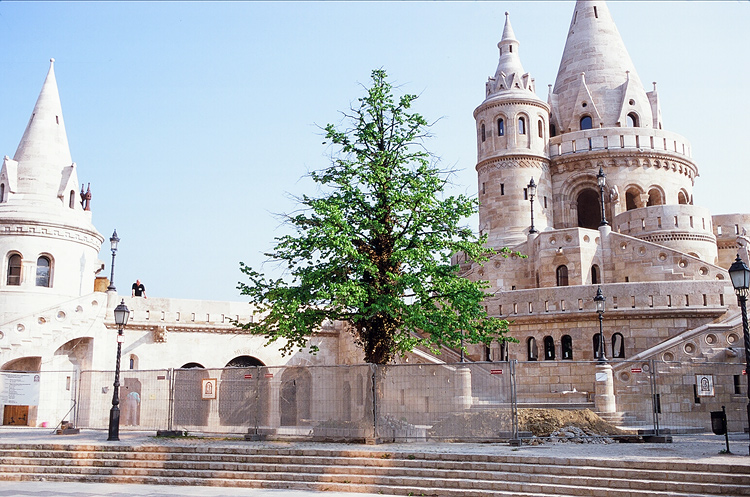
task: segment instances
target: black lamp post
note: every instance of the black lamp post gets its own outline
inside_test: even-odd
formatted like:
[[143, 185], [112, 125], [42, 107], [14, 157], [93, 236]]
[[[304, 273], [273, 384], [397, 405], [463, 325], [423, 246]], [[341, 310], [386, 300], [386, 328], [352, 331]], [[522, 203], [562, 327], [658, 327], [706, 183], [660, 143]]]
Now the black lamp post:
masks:
[[605, 311], [605, 307], [606, 299], [602, 293], [601, 287], [598, 287], [596, 296], [593, 298], [595, 304], [599, 319], [599, 354], [598, 361], [602, 363], [606, 362], [605, 351], [604, 353], [605, 347], [603, 332], [603, 314]]
[[110, 283], [107, 289], [109, 291], [116, 291], [116, 288], [114, 284], [114, 274], [115, 258], [118, 244], [120, 240], [117, 235], [116, 229], [115, 229], [112, 236], [110, 239], [112, 256], [111, 271]]
[[114, 316], [115, 322], [118, 326], [116, 365], [112, 406], [110, 412], [108, 441], [119, 441], [119, 425], [120, 419], [119, 396], [119, 388], [120, 384], [119, 380], [121, 356], [121, 348], [123, 340], [123, 329], [127, 323], [130, 312], [123, 299], [121, 303], [114, 310]]
[[745, 355], [745, 370], [748, 381], [748, 401], [747, 410], [748, 424], [750, 427], [750, 332], [748, 328], [748, 321], [746, 304], [750, 285], [750, 270], [746, 264], [742, 261], [738, 254], [735, 260], [729, 269], [729, 274], [738, 299], [738, 304], [741, 309]]
[[600, 226], [605, 226], [609, 224], [606, 219], [605, 208], [604, 190], [606, 185], [606, 178], [601, 165], [599, 171], [596, 177], [598, 185], [600, 190], [601, 208], [601, 219]]
[[535, 183], [533, 176], [530, 182], [527, 186], [527, 193], [530, 201], [531, 207], [531, 226], [529, 232], [531, 234], [538, 233], [534, 226], [534, 213], [533, 206], [535, 195], [536, 197], [537, 186]]

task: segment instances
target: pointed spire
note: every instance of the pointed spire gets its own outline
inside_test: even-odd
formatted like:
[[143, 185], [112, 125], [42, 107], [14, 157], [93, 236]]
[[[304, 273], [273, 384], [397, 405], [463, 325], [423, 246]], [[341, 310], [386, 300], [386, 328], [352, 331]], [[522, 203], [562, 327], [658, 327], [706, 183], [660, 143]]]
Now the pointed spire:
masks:
[[527, 94], [531, 92], [535, 98], [533, 80], [528, 73], [525, 72], [521, 63], [519, 52], [520, 43], [516, 38], [509, 19], [509, 13], [505, 12], [506, 19], [501, 40], [498, 44], [499, 54], [499, 62], [494, 77], [490, 78], [487, 84], [487, 97], [500, 92], [511, 91], [522, 91]]
[[71, 165], [72, 161], [63, 119], [62, 110], [54, 70], [54, 59], [50, 59], [50, 67], [28, 124], [13, 158], [18, 162], [19, 193], [52, 194], [52, 198], [56, 198], [60, 182], [60, 175], [63, 168]]
[[601, 115], [605, 127], [616, 126], [622, 111], [622, 92], [626, 83], [637, 96], [633, 100], [644, 122], [651, 122], [651, 109], [645, 92], [633, 64], [606, 4], [603, 0], [577, 0], [553, 91], [558, 98], [559, 114], [564, 122], [559, 124], [567, 126], [568, 122], [576, 123], [582, 110], [576, 107], [576, 99], [580, 92], [580, 74], [585, 72], [585, 80], [594, 102]]

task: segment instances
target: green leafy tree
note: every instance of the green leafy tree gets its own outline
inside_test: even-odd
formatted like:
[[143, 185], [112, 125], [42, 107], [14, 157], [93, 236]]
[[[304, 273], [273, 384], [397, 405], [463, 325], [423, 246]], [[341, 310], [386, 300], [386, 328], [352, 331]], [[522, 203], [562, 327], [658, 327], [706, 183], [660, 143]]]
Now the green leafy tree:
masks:
[[482, 303], [487, 285], [460, 277], [458, 267], [450, 264], [451, 253], [464, 252], [469, 259], [483, 263], [492, 252], [461, 221], [477, 211], [478, 201], [462, 195], [442, 197], [450, 173], [439, 170], [423, 145], [429, 125], [421, 115], [410, 111], [415, 95], [396, 96], [384, 70], [372, 71], [372, 86], [344, 118], [345, 130], [330, 124], [325, 127], [326, 138], [336, 147], [329, 167], [310, 175], [321, 188], [319, 197], [305, 195], [298, 199], [302, 207], [296, 214], [284, 216], [295, 233], [276, 238], [276, 247], [266, 255], [288, 267], [287, 278], [271, 280], [240, 262], [241, 270], [250, 280], [237, 286], [258, 307], [263, 319], [241, 325], [245, 329], [265, 336], [269, 343], [282, 339], [284, 353], [306, 345], [324, 320], [339, 320], [349, 323], [357, 345], [363, 349], [366, 362], [383, 364], [421, 344], [436, 351], [443, 346], [457, 348], [466, 343], [486, 343], [505, 339], [507, 321], [487, 316]]

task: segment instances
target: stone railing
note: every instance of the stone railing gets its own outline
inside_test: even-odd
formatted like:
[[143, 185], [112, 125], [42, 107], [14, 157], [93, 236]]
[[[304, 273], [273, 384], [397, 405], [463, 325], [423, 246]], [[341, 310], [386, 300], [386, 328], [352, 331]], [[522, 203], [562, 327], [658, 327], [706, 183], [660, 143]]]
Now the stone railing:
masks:
[[624, 149], [650, 151], [674, 155], [690, 160], [692, 156], [691, 145], [685, 138], [678, 134], [662, 130], [638, 127], [639, 128], [600, 128], [566, 133], [550, 138], [549, 145], [549, 156], [553, 157], [580, 152], [596, 150], [613, 150]]
[[[253, 320], [253, 308], [250, 304], [242, 302], [189, 300], [183, 299], [125, 297], [117, 296], [115, 300], [110, 300], [110, 307], [115, 307], [123, 298], [130, 311], [129, 324], [154, 325], [169, 325], [176, 326], [197, 324], [215, 326], [232, 326], [232, 321], [248, 322]], [[105, 322], [108, 327], [114, 326], [113, 314], [109, 309]]]
[[[733, 301], [734, 295], [729, 283], [723, 280], [707, 281], [696, 281], [642, 282], [602, 284], [601, 288], [607, 299], [607, 311], [623, 310], [632, 311], [646, 311], [650, 309], [703, 310], [725, 311], [728, 304]], [[518, 317], [569, 314], [591, 314], [596, 312], [593, 300], [599, 285], [578, 285], [580, 286], [556, 287], [503, 292], [487, 299], [486, 304], [491, 315], [497, 315], [511, 320]]]

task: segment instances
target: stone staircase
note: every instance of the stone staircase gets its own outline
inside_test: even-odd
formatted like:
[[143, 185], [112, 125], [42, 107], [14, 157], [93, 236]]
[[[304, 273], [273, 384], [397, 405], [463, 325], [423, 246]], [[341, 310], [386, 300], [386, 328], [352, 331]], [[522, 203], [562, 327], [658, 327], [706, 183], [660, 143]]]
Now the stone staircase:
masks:
[[129, 446], [128, 445], [0, 444], [0, 481], [29, 481], [33, 480], [216, 486], [372, 493], [396, 495], [455, 497], [520, 496], [600, 496], [604, 497], [667, 496], [750, 496], [750, 466], [738, 464], [709, 464], [685, 461], [665, 460], [626, 461], [615, 459], [466, 454], [325, 448], [278, 448], [157, 445]]

